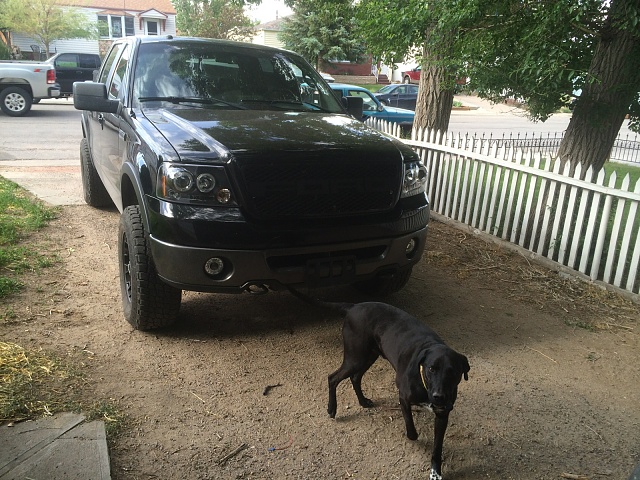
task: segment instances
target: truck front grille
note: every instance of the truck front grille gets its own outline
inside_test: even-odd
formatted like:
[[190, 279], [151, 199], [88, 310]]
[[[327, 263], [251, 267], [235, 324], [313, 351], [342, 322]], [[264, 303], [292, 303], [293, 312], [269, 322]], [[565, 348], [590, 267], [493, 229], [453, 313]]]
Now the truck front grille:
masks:
[[380, 161], [368, 158], [363, 160], [327, 159], [310, 158], [295, 161], [255, 159], [238, 159], [236, 164], [239, 170], [239, 180], [246, 206], [250, 213], [260, 219], [325, 218], [385, 212], [392, 209], [398, 197], [401, 173], [401, 162]]

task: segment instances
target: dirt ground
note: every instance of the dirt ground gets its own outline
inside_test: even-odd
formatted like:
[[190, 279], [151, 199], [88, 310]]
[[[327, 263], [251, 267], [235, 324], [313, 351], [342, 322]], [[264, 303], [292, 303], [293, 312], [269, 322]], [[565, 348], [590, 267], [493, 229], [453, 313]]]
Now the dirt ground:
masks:
[[[380, 359], [363, 379], [364, 392], [376, 402], [376, 408], [361, 409], [348, 382], [339, 385], [337, 419], [327, 418], [327, 375], [341, 365], [341, 319], [309, 306], [285, 292], [261, 296], [185, 293], [179, 323], [169, 330], [146, 333], [134, 331], [121, 316], [116, 254], [117, 211], [65, 206], [59, 218], [36, 238], [42, 248], [56, 252], [63, 261], [30, 280], [24, 293], [10, 299], [2, 310], [13, 314], [0, 325], [1, 337], [7, 341], [56, 353], [78, 363], [86, 375], [81, 394], [91, 400], [107, 399], [128, 415], [120, 434], [110, 439], [110, 456], [113, 479], [416, 479], [428, 477], [433, 430], [433, 415], [425, 410], [414, 413], [420, 437], [415, 443], [406, 439], [391, 366]], [[519, 255], [440, 223], [432, 222], [427, 252], [404, 291], [384, 299], [427, 322], [455, 349], [468, 356], [471, 366], [469, 382], [462, 382], [444, 445], [444, 473], [446, 479], [557, 479], [568, 473], [590, 479], [626, 479], [640, 458], [640, 305], [541, 267]], [[333, 301], [368, 301], [348, 287], [317, 292], [321, 298]]]

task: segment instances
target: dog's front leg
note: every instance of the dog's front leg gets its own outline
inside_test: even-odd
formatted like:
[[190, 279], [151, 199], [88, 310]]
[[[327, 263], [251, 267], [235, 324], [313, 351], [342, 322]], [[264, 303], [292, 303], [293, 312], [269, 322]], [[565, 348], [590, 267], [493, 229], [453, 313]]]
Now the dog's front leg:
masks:
[[409, 401], [401, 397], [400, 402], [401, 410], [404, 418], [406, 429], [406, 436], [411, 440], [415, 440], [418, 438], [418, 434], [415, 428], [411, 409], [411, 405]]
[[443, 441], [448, 424], [449, 412], [436, 415], [434, 425], [434, 442], [431, 460], [431, 471], [429, 480], [443, 480], [441, 468], [442, 460]]

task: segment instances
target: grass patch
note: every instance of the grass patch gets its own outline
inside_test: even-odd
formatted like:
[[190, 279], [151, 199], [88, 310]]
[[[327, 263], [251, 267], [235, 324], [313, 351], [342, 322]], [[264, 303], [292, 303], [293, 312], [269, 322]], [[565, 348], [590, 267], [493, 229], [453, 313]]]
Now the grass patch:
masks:
[[616, 187], [619, 188], [627, 174], [630, 176], [630, 185], [635, 185], [640, 179], [640, 167], [623, 163], [615, 162], [607, 162], [604, 166], [606, 182], [615, 170], [616, 176]]
[[377, 92], [379, 90], [386, 85], [382, 84], [378, 84], [372, 83], [374, 84], [358, 84], [357, 86], [364, 88], [368, 90], [373, 93]]
[[565, 320], [564, 322], [567, 326], [575, 328], [580, 328], [593, 332], [597, 331], [595, 326], [591, 324], [586, 322], [569, 320]]
[[0, 421], [19, 420], [41, 417], [65, 410], [75, 410], [73, 403], [70, 399], [65, 385], [78, 380], [80, 376], [53, 356], [40, 351], [29, 351], [18, 345], [12, 343], [0, 342]]
[[102, 401], [92, 404], [85, 403], [82, 399], [82, 392], [85, 379], [83, 375], [71, 362], [63, 361], [53, 354], [41, 350], [33, 351], [12, 343], [0, 342], [0, 421], [19, 421], [38, 418], [66, 411], [83, 412], [88, 420], [104, 420], [107, 435], [112, 438], [121, 432], [126, 423], [126, 416], [112, 401]]
[[30, 197], [27, 192], [16, 184], [0, 176], [0, 298], [6, 297], [20, 290], [23, 286], [18, 276], [28, 271], [36, 271], [53, 265], [56, 261], [55, 257], [41, 253], [28, 246], [21, 245], [22, 241], [31, 233], [45, 227], [57, 214], [57, 209], [45, 205], [41, 202]]
[[100, 401], [91, 406], [86, 413], [88, 421], [96, 420], [100, 420], [104, 421], [106, 434], [108, 438], [113, 438], [119, 435], [126, 426], [128, 419], [127, 415], [114, 404], [107, 401]]

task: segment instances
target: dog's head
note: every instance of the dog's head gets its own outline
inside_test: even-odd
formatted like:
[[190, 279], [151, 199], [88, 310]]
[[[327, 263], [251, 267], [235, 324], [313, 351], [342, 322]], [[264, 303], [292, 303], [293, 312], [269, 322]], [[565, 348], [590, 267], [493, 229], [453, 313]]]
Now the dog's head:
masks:
[[462, 379], [468, 380], [468, 374], [470, 367], [467, 357], [458, 353], [443, 344], [430, 349], [419, 363], [421, 381], [427, 391], [429, 405], [434, 412], [443, 413], [451, 411], [456, 400], [458, 385]]

